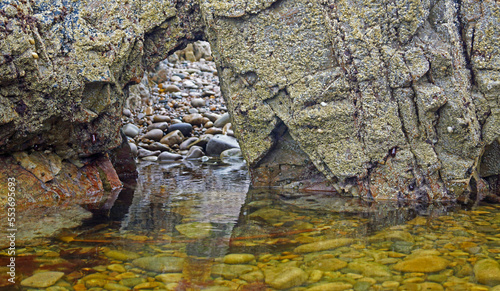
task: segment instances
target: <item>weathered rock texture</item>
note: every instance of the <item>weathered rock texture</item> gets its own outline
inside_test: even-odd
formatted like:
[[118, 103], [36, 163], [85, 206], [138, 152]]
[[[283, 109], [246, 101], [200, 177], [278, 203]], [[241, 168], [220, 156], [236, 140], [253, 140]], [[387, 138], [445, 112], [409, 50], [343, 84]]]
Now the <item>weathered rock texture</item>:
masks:
[[[197, 3], [193, 0], [153, 1], [130, 0], [126, 1], [0, 0], [0, 204], [4, 210], [7, 202], [8, 177], [16, 178], [16, 199], [17, 223], [20, 227], [40, 218], [44, 212], [33, 208], [48, 206], [65, 207], [77, 204], [92, 208], [109, 209], [121, 188], [120, 180], [105, 152], [120, 145], [121, 114], [128, 86], [139, 82], [142, 77], [144, 68], [151, 68], [173, 50], [202, 37], [203, 26]], [[63, 227], [75, 226], [61, 218], [64, 223], [55, 226], [51, 233]], [[20, 234], [23, 240], [30, 241], [36, 233], [31, 231], [31, 236], [25, 238]], [[81, 215], [74, 219], [77, 224], [87, 215]], [[0, 215], [0, 219], [7, 221], [5, 209]], [[128, 165], [122, 165], [125, 170], [136, 170]], [[25, 227], [25, 233], [30, 234], [31, 228]], [[44, 236], [48, 233], [39, 231], [38, 235]]]
[[[206, 22], [207, 32], [220, 72], [221, 84], [244, 155], [252, 168], [254, 183], [258, 185], [285, 185], [313, 189], [303, 178], [316, 170], [326, 183], [315, 183], [318, 189], [330, 188], [376, 199], [443, 199], [464, 198], [486, 187], [479, 175], [479, 163], [485, 146], [496, 143], [500, 134], [500, 114], [498, 101], [500, 93], [500, 6], [497, 1], [406, 0], [374, 1], [357, 0], [353, 1], [333, 0], [232, 1], [202, 0], [201, 8]], [[498, 161], [483, 171], [489, 175], [499, 175]], [[493, 151], [490, 155], [498, 154], [498, 145], [487, 147]], [[284, 148], [291, 154], [283, 154]]]
[[128, 85], [138, 82], [144, 67], [151, 67], [175, 48], [206, 35], [212, 44], [219, 71], [222, 87], [243, 152], [251, 167], [255, 186], [285, 186], [313, 190], [334, 190], [377, 199], [463, 199], [487, 188], [483, 178], [496, 183], [500, 168], [495, 158], [499, 156], [500, 112], [498, 101], [500, 85], [500, 9], [497, 1], [451, 0], [388, 0], [378, 1], [356, 0], [272, 0], [70, 1], [29, 1], [4, 0], [0, 2], [0, 50], [0, 153], [37, 149], [53, 151], [64, 160], [100, 153], [119, 145], [119, 117]]
[[0, 2], [0, 49], [2, 53], [0, 57], [0, 153], [24, 150], [34, 147], [53, 150], [64, 158], [72, 158], [100, 153], [119, 145], [121, 141], [119, 133], [121, 110], [128, 85], [137, 83], [142, 76], [144, 67], [151, 67], [165, 57], [167, 53], [187, 42], [202, 37], [201, 16], [194, 1], [146, 1], [132, 0], [124, 2], [114, 1], [50, 1], [44, 0], [28, 1], [6, 0]]

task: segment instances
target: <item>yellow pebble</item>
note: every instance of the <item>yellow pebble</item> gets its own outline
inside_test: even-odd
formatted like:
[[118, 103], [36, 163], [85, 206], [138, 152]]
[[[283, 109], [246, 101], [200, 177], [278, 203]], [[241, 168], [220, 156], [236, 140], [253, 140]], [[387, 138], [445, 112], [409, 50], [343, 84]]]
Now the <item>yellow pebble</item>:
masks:
[[34, 59], [38, 59], [39, 57], [37, 53], [36, 52], [32, 52], [32, 56]]

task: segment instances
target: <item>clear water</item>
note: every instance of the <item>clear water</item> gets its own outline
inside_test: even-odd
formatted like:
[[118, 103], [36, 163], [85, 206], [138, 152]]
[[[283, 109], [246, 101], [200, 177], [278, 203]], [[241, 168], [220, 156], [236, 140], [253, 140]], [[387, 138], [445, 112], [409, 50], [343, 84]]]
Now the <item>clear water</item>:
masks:
[[[161, 164], [142, 162], [139, 166], [140, 176], [133, 187], [124, 191], [106, 219], [99, 218], [78, 229], [69, 230], [53, 240], [52, 244], [18, 249], [17, 285], [9, 284], [3, 268], [0, 281], [3, 290], [279, 290], [500, 290], [500, 266], [500, 205], [479, 205], [467, 210], [453, 204], [407, 204], [384, 202], [367, 202], [326, 193], [300, 193], [288, 191], [249, 189], [247, 170], [243, 162], [225, 166], [219, 162], [192, 162]], [[49, 287], [25, 287], [18, 283], [36, 273], [47, 271], [63, 272], [64, 276]]]

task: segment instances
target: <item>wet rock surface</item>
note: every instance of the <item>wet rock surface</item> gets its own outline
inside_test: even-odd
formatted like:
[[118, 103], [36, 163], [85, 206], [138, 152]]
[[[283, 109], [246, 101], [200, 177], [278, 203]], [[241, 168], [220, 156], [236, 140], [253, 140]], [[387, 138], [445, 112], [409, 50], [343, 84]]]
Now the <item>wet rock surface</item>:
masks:
[[[18, 152], [10, 156], [4, 155], [0, 157], [0, 183], [3, 193], [0, 199], [2, 205], [7, 206], [12, 202], [8, 200], [8, 188], [14, 189], [15, 197], [14, 206], [16, 213], [16, 225], [20, 226], [17, 241], [17, 245], [30, 244], [37, 244], [65, 228], [79, 226], [83, 220], [92, 217], [91, 211], [98, 211], [109, 210], [118, 196], [122, 188], [122, 184], [108, 156], [101, 156], [80, 160], [64, 160], [58, 155], [51, 152], [34, 151], [32, 152]], [[8, 213], [5, 211], [0, 214], [0, 218], [6, 221]], [[9, 242], [1, 239], [0, 246], [7, 246]], [[15, 178], [14, 186], [9, 185], [9, 178]]]

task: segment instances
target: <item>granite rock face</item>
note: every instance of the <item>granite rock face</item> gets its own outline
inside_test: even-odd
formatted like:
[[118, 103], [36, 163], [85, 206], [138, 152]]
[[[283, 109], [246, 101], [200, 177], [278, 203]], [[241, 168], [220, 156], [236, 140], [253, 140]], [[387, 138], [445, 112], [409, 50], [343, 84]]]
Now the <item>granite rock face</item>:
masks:
[[[307, 0], [259, 1], [235, 1], [201, 0], [201, 7], [206, 23], [207, 33], [219, 70], [222, 91], [232, 114], [235, 135], [239, 138], [243, 154], [252, 168], [254, 183], [263, 186], [280, 186], [323, 190], [330, 189], [374, 199], [466, 199], [470, 194], [478, 191], [484, 183], [479, 174], [479, 162], [485, 146], [494, 143], [500, 136], [500, 120], [498, 100], [500, 93], [500, 57], [498, 41], [500, 34], [500, 15], [496, 1], [407, 0], [403, 1], [311, 1]], [[317, 177], [312, 186], [307, 177]], [[499, 169], [487, 169], [497, 175]]]

